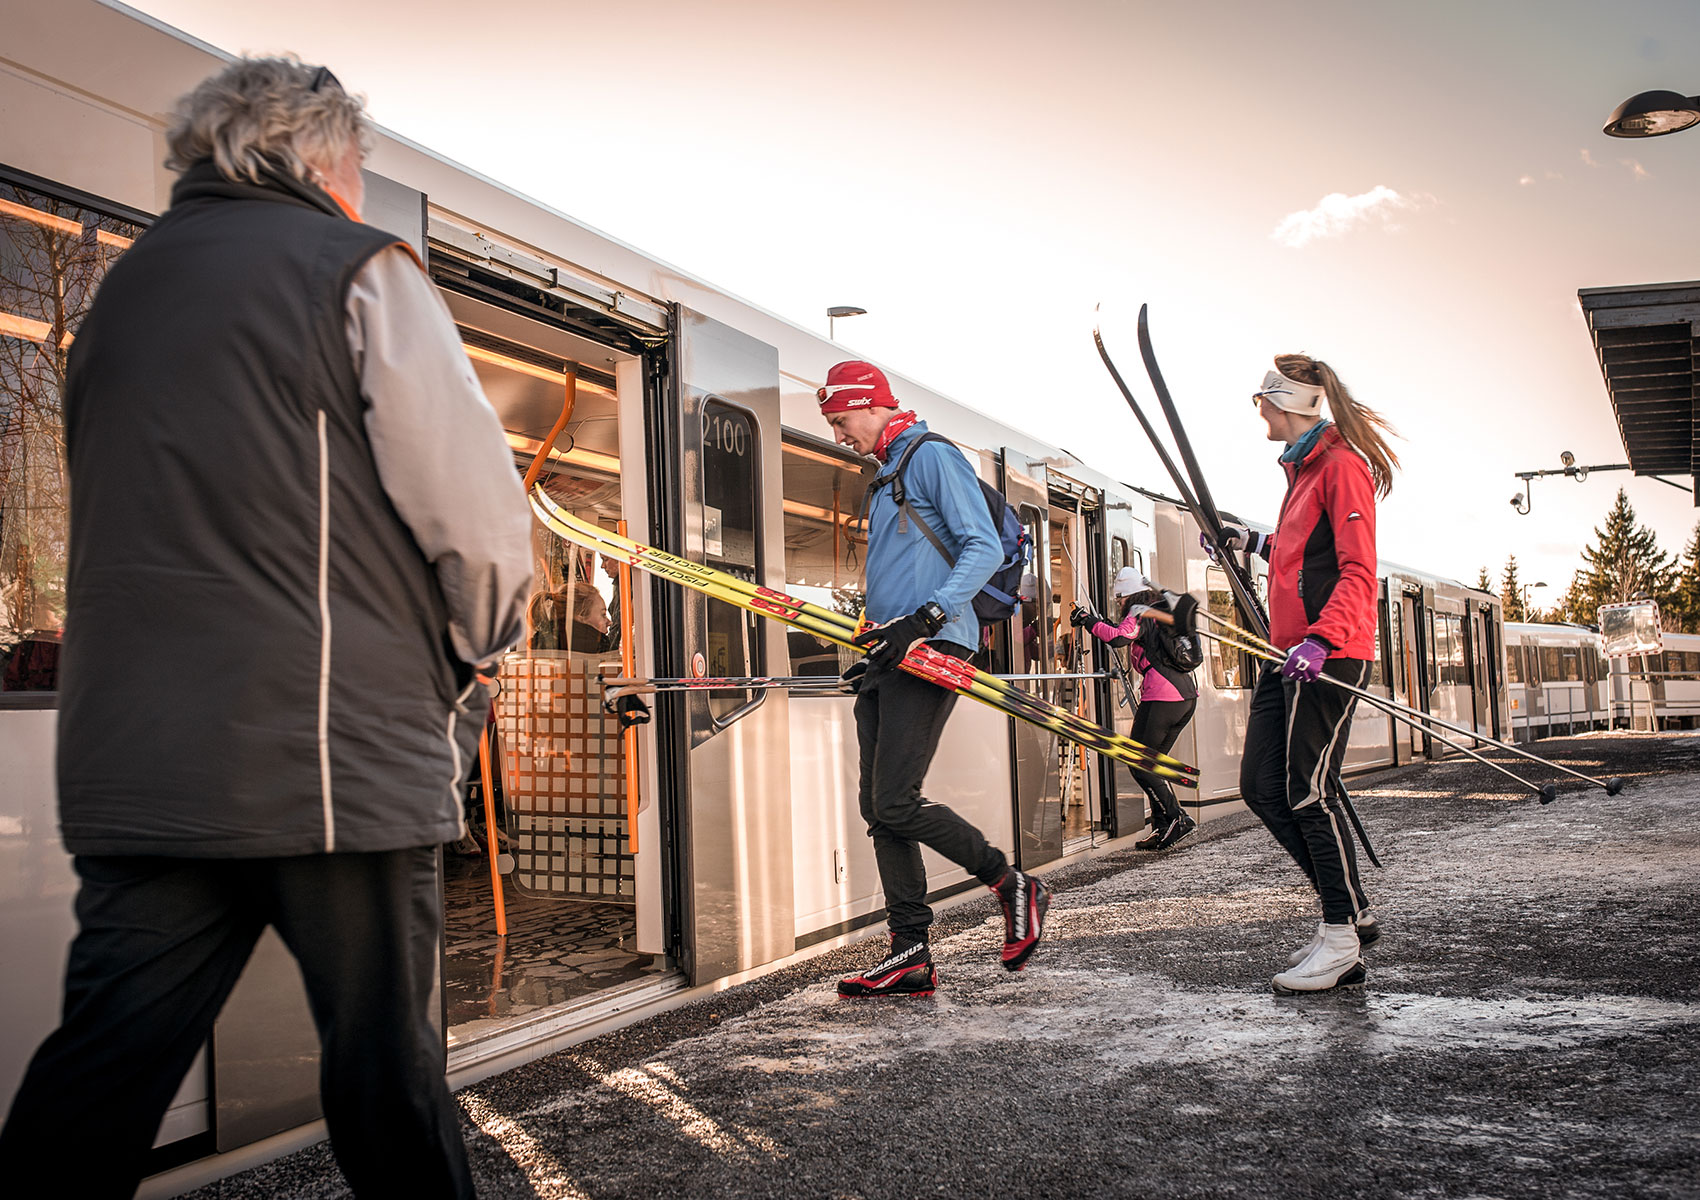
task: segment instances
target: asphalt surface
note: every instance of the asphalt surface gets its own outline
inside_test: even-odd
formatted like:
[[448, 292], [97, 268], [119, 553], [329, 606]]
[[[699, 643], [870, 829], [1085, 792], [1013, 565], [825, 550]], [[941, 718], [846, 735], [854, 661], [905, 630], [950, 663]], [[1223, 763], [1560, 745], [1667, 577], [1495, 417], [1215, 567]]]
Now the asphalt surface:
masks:
[[[1023, 974], [1008, 975], [996, 959], [1002, 925], [988, 896], [947, 914], [934, 930], [942, 990], [927, 1000], [837, 1001], [832, 983], [880, 950], [864, 942], [484, 1082], [459, 1093], [479, 1194], [490, 1197], [1295, 1197], [1494, 1198], [1700, 1196], [1700, 734], [1597, 734], [1539, 743], [1541, 753], [1596, 776], [1623, 775], [1629, 786], [1614, 800], [1565, 776], [1557, 802], [1544, 807], [1489, 769], [1467, 761], [1404, 769], [1359, 782], [1353, 791], [1387, 869], [1364, 868], [1384, 929], [1363, 988], [1298, 999], [1273, 996], [1268, 979], [1313, 930], [1317, 908], [1296, 866], [1252, 823], [1160, 855], [1129, 851], [1050, 874], [1058, 893], [1047, 940]], [[324, 1145], [195, 1192], [201, 1198], [347, 1195]]]

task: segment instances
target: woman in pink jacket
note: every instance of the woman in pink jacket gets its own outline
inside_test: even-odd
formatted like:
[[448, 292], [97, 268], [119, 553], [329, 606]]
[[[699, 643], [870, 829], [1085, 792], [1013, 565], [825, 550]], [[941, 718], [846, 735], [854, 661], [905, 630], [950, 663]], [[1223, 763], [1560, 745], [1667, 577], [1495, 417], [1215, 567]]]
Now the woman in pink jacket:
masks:
[[[1123, 567], [1113, 582], [1113, 598], [1121, 602], [1119, 621], [1114, 626], [1084, 606], [1074, 605], [1070, 621], [1116, 649], [1127, 645], [1132, 668], [1141, 674], [1142, 680], [1131, 736], [1157, 752], [1168, 753], [1196, 709], [1197, 690], [1190, 672], [1173, 652], [1173, 632], [1140, 614], [1161, 602], [1161, 593], [1136, 568]], [[1135, 768], [1132, 773], [1151, 801], [1151, 836], [1135, 844], [1138, 849], [1162, 850], [1170, 847], [1197, 827], [1195, 821], [1184, 813], [1169, 782]]]

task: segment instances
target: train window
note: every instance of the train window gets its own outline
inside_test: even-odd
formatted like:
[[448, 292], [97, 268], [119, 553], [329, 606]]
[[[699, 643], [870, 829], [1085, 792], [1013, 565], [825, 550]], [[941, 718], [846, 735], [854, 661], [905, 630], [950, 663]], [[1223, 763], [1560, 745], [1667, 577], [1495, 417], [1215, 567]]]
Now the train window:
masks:
[[1385, 648], [1388, 644], [1387, 627], [1387, 606], [1384, 599], [1378, 604], [1378, 614], [1375, 632], [1375, 643], [1371, 663], [1371, 672], [1368, 682], [1368, 686], [1380, 686], [1386, 682], [1387, 676], [1384, 666]]
[[67, 518], [62, 399], [68, 350], [107, 269], [141, 232], [141, 227], [23, 187], [0, 184], [0, 565], [0, 692], [54, 692], [65, 611]]
[[1582, 675], [1579, 649], [1572, 647], [1562, 648], [1561, 654], [1563, 670], [1562, 678], [1568, 682], [1578, 682], [1582, 680]]
[[[706, 564], [752, 582], [759, 573], [759, 481], [760, 445], [754, 422], [746, 412], [711, 396], [703, 402], [701, 419], [702, 533]], [[705, 604], [707, 674], [712, 677], [754, 676], [764, 674], [757, 616], [723, 602], [710, 600]], [[710, 692], [709, 710], [716, 719], [724, 719], [750, 702], [748, 692]]]
[[1543, 682], [1558, 682], [1564, 679], [1564, 667], [1560, 648], [1556, 646], [1544, 646], [1540, 648], [1541, 656], [1542, 678]]
[[1467, 663], [1468, 648], [1465, 636], [1463, 618], [1459, 615], [1448, 616], [1450, 640], [1449, 661], [1452, 673], [1452, 683], [1456, 685], [1468, 685], [1470, 681]]
[[[1213, 684], [1218, 689], [1233, 689], [1251, 686], [1255, 679], [1253, 662], [1249, 655], [1210, 639], [1205, 639]], [[1208, 611], [1244, 628], [1251, 624], [1238, 607], [1224, 571], [1218, 567], [1207, 567], [1206, 572], [1206, 602]]]
[[[782, 446], [784, 533], [786, 590], [798, 597], [851, 616], [860, 616], [863, 606], [863, 564], [867, 541], [857, 522], [870, 474], [865, 460], [850, 457], [816, 444], [788, 438]], [[835, 644], [799, 630], [788, 630], [787, 639], [792, 675], [838, 675], [854, 656]]]
[[1441, 682], [1438, 667], [1441, 659], [1438, 653], [1437, 638], [1437, 622], [1436, 615], [1431, 608], [1425, 611], [1427, 628], [1427, 636], [1425, 648], [1425, 655], [1429, 687], [1431, 692], [1439, 687]]
[[1522, 648], [1519, 644], [1507, 647], [1506, 662], [1507, 683], [1518, 684], [1523, 683], [1522, 656]]

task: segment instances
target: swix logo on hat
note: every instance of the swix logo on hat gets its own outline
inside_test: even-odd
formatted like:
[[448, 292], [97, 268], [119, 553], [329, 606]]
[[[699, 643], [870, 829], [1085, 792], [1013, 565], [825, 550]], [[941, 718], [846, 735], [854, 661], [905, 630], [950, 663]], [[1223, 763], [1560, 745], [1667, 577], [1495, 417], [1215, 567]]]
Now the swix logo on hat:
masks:
[[816, 390], [822, 414], [828, 414], [870, 407], [897, 407], [898, 403], [892, 394], [886, 377], [878, 368], [864, 361], [852, 360], [836, 364], [829, 369], [825, 385]]

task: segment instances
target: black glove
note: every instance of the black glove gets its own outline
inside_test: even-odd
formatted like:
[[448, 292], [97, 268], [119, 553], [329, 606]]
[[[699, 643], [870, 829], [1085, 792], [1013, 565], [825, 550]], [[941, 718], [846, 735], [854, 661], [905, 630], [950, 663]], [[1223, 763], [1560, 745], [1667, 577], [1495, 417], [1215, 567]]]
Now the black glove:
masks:
[[651, 716], [650, 709], [638, 695], [633, 694], [620, 697], [612, 702], [605, 702], [604, 708], [616, 715], [619, 729], [623, 731], [636, 726], [649, 723]]
[[936, 602], [929, 601], [912, 613], [867, 630], [853, 638], [854, 644], [866, 649], [869, 663], [874, 668], [883, 668], [896, 665], [915, 644], [933, 636], [947, 623], [944, 611]]
[[1073, 607], [1070, 614], [1070, 623], [1077, 628], [1090, 628], [1099, 623], [1105, 623], [1103, 618], [1093, 610], [1077, 603]]
[[838, 691], [852, 695], [858, 694], [867, 674], [869, 664], [867, 658], [859, 658], [851, 664], [839, 677]]

